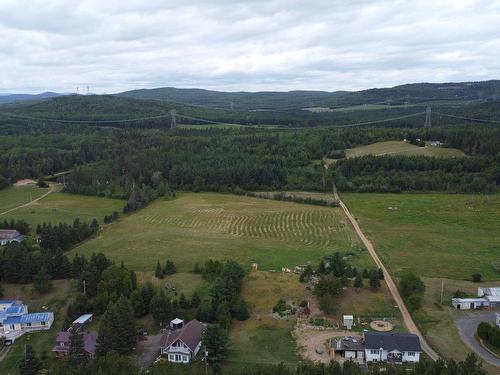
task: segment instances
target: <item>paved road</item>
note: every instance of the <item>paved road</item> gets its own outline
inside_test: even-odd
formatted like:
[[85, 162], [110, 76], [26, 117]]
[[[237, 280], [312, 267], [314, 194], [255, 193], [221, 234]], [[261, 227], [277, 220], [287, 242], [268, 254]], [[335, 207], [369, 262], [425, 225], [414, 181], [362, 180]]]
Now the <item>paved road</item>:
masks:
[[483, 348], [476, 338], [475, 335], [479, 323], [483, 322], [487, 322], [495, 324], [495, 311], [472, 311], [470, 312], [460, 312], [455, 318], [455, 322], [456, 324], [463, 342], [472, 350], [480, 356], [485, 361], [495, 366], [500, 367], [500, 359]]
[[437, 360], [439, 356], [427, 342], [414, 322], [392, 278], [376, 252], [372, 243], [364, 234], [356, 220], [349, 211], [347, 207], [340, 198], [336, 192], [335, 194], [339, 203], [345, 214], [353, 226], [358, 236], [365, 246], [377, 266], [383, 270], [384, 279], [402, 315], [403, 320], [409, 332], [417, 335], [420, 339], [422, 348], [433, 360]]
[[57, 185], [50, 185], [49, 190], [41, 196], [31, 201], [21, 205], [17, 206], [6, 211], [0, 213], [0, 216], [11, 212], [21, 208], [29, 206], [39, 201], [55, 191], [56, 191], [57, 187]]
[[138, 363], [141, 369], [145, 369], [149, 367], [154, 361], [158, 357], [159, 353], [160, 343], [162, 335], [160, 332], [160, 334], [147, 336], [147, 341], [141, 341], [139, 344], [143, 349], [141, 354], [138, 359]]

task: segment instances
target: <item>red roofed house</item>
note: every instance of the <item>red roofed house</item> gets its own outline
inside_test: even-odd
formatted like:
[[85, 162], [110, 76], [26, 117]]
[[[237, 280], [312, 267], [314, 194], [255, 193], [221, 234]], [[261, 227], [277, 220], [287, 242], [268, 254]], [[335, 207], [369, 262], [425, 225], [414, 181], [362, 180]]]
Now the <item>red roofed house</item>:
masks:
[[[52, 351], [53, 351], [59, 359], [68, 355], [70, 348], [70, 337], [71, 333], [66, 331], [62, 331], [57, 334], [56, 340], [56, 344]], [[90, 358], [95, 356], [96, 346], [97, 334], [93, 332], [89, 333], [83, 333], [84, 350]]]
[[169, 362], [180, 363], [189, 363], [197, 354], [201, 347], [201, 341], [202, 335], [206, 327], [200, 322], [196, 320], [192, 320], [182, 327], [181, 329], [175, 330], [170, 329], [165, 331], [162, 337], [160, 347], [161, 354], [166, 356], [166, 357]]

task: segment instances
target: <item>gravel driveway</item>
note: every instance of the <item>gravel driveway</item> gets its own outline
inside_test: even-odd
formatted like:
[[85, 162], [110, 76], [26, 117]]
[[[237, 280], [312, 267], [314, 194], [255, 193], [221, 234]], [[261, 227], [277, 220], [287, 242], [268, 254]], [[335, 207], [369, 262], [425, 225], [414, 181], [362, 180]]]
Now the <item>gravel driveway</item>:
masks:
[[489, 352], [482, 347], [476, 338], [475, 335], [478, 325], [482, 322], [487, 322], [495, 324], [495, 311], [478, 311], [462, 312], [456, 315], [455, 320], [460, 335], [464, 343], [484, 360], [489, 363], [500, 368], [500, 359]]
[[160, 347], [160, 343], [162, 335], [160, 332], [160, 334], [148, 336], [146, 341], [140, 341], [139, 344], [143, 350], [138, 359], [138, 363], [141, 369], [145, 369], [150, 366], [159, 355]]

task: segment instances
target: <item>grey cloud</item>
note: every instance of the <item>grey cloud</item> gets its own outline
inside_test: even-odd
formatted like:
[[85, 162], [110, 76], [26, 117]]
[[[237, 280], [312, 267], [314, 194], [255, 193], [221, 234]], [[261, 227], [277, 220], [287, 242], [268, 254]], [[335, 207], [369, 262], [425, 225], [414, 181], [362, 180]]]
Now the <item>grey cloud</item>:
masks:
[[173, 1], [157, 0], [33, 0], [29, 2], [0, 0], [0, 92], [35, 92], [45, 90], [73, 91], [76, 86], [90, 85], [93, 92], [113, 92], [141, 87], [173, 86], [210, 88], [224, 90], [281, 90], [306, 89], [339, 90], [386, 86], [419, 81], [460, 81], [499, 78], [500, 36], [500, 6], [498, 2], [466, 0], [415, 1], [313, 0], [308, 1], [288, 0], [198, 0]]

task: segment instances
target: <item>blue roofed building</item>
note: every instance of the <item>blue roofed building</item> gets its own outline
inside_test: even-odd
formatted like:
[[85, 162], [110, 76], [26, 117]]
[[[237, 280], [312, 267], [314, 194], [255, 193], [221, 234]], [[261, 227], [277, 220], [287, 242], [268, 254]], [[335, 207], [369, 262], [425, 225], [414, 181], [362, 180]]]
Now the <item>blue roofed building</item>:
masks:
[[21, 242], [25, 240], [26, 236], [21, 234], [21, 233], [16, 230], [10, 229], [0, 229], [0, 246], [2, 246], [12, 242]]
[[34, 331], [51, 329], [50, 328], [54, 320], [54, 316], [52, 312], [46, 312], [28, 313], [28, 306], [17, 300], [0, 300], [0, 336], [4, 338], [6, 344], [12, 344], [14, 341], [25, 333]]

